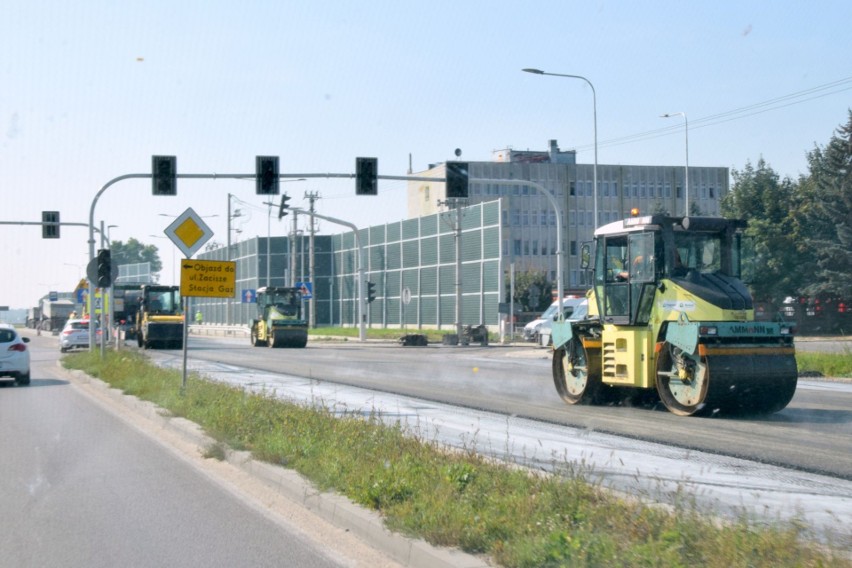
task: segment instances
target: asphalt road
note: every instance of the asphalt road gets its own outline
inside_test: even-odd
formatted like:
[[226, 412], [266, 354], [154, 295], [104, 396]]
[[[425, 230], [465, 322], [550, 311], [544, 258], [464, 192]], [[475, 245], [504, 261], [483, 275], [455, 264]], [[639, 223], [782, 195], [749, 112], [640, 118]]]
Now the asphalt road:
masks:
[[[683, 418], [657, 408], [567, 406], [557, 395], [551, 380], [549, 350], [532, 347], [452, 347], [437, 345], [425, 347], [404, 347], [391, 343], [374, 343], [311, 341], [306, 349], [251, 348], [247, 339], [195, 338], [190, 339], [190, 357], [226, 365], [275, 372], [374, 389], [540, 421], [759, 461], [852, 480], [852, 383], [801, 379], [794, 399], [786, 409], [773, 415], [751, 418]], [[178, 358], [180, 351], [150, 351], [157, 358]]]
[[237, 486], [229, 482], [225, 464], [198, 456], [197, 449], [181, 456], [83, 394], [79, 388], [61, 379], [55, 363], [59, 353], [55, 337], [35, 337], [30, 344], [32, 359], [32, 383], [30, 387], [0, 386], [0, 462], [3, 468], [0, 477], [0, 566], [162, 567], [265, 566], [316, 567], [395, 565], [374, 551], [368, 550], [342, 531], [322, 524], [296, 508], [282, 511], [252, 502]]

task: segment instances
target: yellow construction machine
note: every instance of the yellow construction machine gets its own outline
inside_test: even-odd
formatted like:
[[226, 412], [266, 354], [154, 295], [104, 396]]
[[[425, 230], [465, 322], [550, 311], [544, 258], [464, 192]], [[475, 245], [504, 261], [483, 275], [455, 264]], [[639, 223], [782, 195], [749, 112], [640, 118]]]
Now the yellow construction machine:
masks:
[[178, 286], [143, 285], [141, 289], [141, 299], [135, 321], [135, 333], [139, 348], [147, 348], [179, 349], [183, 348], [184, 326], [184, 316], [182, 308], [180, 290]]
[[299, 288], [281, 287], [262, 287], [257, 290], [257, 297], [258, 317], [251, 322], [250, 341], [253, 346], [286, 347], [305, 348], [308, 338], [308, 324], [302, 317], [302, 296]]
[[753, 299], [743, 280], [741, 270], [754, 267], [750, 259], [745, 259], [744, 221], [710, 217], [674, 217], [655, 215], [629, 218], [599, 227], [595, 233], [594, 254], [590, 243], [581, 247], [582, 268], [589, 268], [594, 257], [594, 282], [589, 294], [589, 316], [581, 321], [554, 321], [552, 373], [557, 392], [569, 404], [605, 404], [636, 400], [658, 399], [670, 411], [678, 415], [757, 414], [774, 413], [786, 407], [796, 391], [797, 375], [792, 325], [782, 322], [755, 322]]

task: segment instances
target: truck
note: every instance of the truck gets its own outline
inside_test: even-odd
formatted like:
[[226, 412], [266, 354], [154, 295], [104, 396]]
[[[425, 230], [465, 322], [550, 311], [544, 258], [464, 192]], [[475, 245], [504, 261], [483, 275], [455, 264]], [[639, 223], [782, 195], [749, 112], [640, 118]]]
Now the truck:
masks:
[[32, 329], [36, 329], [41, 321], [41, 310], [40, 306], [35, 306], [37, 307], [28, 308], [27, 313], [25, 327]]
[[588, 291], [589, 315], [581, 321], [557, 321], [552, 324], [553, 341], [552, 374], [557, 393], [568, 404], [609, 404], [630, 401], [659, 401], [671, 412], [680, 416], [775, 413], [786, 407], [794, 395], [798, 379], [792, 323], [755, 321], [754, 301], [743, 279], [743, 269], [753, 268], [743, 234], [747, 222], [725, 218], [653, 215], [633, 217], [598, 227], [593, 242], [581, 246], [581, 267], [593, 269], [593, 287]]
[[114, 327], [123, 331], [125, 340], [131, 340], [136, 338], [136, 318], [140, 310], [142, 301], [142, 284], [115, 284], [113, 287], [113, 323]]
[[58, 331], [62, 329], [72, 313], [76, 311], [76, 304], [70, 300], [64, 299], [52, 300], [44, 299], [41, 303], [39, 328], [43, 331]]
[[250, 340], [254, 347], [267, 346], [272, 348], [287, 347], [303, 348], [307, 345], [308, 333], [308, 325], [302, 314], [302, 294], [299, 288], [291, 287], [262, 287], [257, 290], [256, 296], [258, 315], [251, 323]]
[[179, 286], [143, 285], [140, 291], [141, 298], [136, 316], [134, 333], [139, 347], [145, 349], [157, 348], [172, 349], [179, 349], [183, 348], [184, 328], [184, 317]]

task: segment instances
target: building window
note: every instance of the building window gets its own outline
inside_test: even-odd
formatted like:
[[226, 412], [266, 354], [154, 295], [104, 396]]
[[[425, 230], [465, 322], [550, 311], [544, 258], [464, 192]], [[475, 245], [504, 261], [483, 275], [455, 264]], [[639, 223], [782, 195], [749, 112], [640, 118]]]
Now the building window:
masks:
[[678, 198], [678, 199], [682, 197], [682, 190], [680, 186], [677, 186], [676, 189], [676, 198]]
[[502, 223], [504, 226], [508, 226], [509, 222], [509, 211], [507, 210], [502, 210]]
[[522, 223], [525, 227], [529, 225], [529, 213], [525, 210], [522, 214]]
[[503, 240], [503, 249], [502, 254], [506, 257], [509, 253], [509, 244], [508, 240]]
[[547, 210], [542, 209], [544, 210], [541, 210], [540, 223], [542, 225], [547, 225]]
[[520, 256], [521, 254], [521, 240], [519, 239], [515, 239], [513, 243], [513, 251], [515, 256]]
[[665, 198], [670, 198], [671, 196], [671, 185], [667, 183], [665, 186], [665, 192], [664, 194]]
[[710, 199], [715, 199], [715, 192], [714, 188], [710, 187], [709, 190], [709, 195]]
[[538, 247], [539, 241], [537, 240], [533, 240], [532, 243], [532, 255], [536, 256], [539, 254], [538, 251]]
[[525, 185], [523, 186], [522, 187], [522, 194], [525, 195], [529, 195], [529, 186]]
[[577, 241], [573, 240], [571, 240], [569, 245], [570, 255], [575, 256], [576, 256], [577, 252]]
[[516, 226], [520, 225], [520, 212], [516, 210], [515, 209], [512, 213], [512, 226]]
[[525, 256], [529, 256], [530, 254], [530, 252], [529, 241], [525, 241], [523, 242], [524, 254]]
[[576, 194], [576, 185], [574, 181], [571, 181], [569, 187], [569, 195], [571, 196], [575, 196]]
[[618, 196], [618, 182], [613, 182], [613, 196], [616, 197]]

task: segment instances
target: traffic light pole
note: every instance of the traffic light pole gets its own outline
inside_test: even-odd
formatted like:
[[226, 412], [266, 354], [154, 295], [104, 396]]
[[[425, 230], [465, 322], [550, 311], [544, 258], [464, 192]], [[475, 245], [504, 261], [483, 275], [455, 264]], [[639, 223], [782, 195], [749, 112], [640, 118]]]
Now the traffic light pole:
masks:
[[[96, 230], [94, 221], [97, 202], [106, 190], [120, 181], [131, 179], [153, 179], [155, 174], [149, 173], [142, 174], [127, 174], [114, 178], [106, 183], [96, 194], [91, 203], [89, 217], [88, 253], [90, 262], [95, 258], [95, 241], [94, 234]], [[356, 227], [344, 221], [325, 217], [315, 213], [309, 213], [313, 216], [352, 228], [355, 232], [359, 250], [359, 269], [360, 273], [359, 288], [359, 316], [361, 328], [360, 335], [361, 341], [365, 341], [363, 282], [363, 269], [361, 261], [361, 246]], [[174, 174], [174, 178], [191, 179], [257, 179], [257, 172], [238, 174]], [[278, 179], [303, 178], [344, 178], [351, 179], [356, 178], [356, 174], [335, 174], [331, 173], [319, 174], [279, 174]], [[416, 176], [392, 176], [378, 175], [377, 179], [412, 181], [442, 182], [447, 180], [438, 177]], [[95, 331], [93, 326], [89, 326], [89, 340], [90, 350], [94, 349], [95, 341]], [[89, 297], [94, 298], [94, 283], [89, 279]]]
[[313, 223], [315, 217], [350, 228], [354, 234], [357, 250], [358, 296], [359, 341], [363, 342], [366, 341], [366, 303], [364, 291], [365, 285], [365, 275], [363, 259], [363, 249], [358, 229], [356, 225], [345, 221], [319, 214], [312, 210], [304, 210], [300, 208], [291, 208], [293, 211], [311, 216], [311, 223]]

